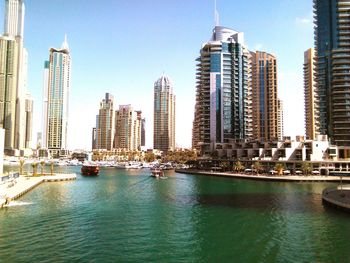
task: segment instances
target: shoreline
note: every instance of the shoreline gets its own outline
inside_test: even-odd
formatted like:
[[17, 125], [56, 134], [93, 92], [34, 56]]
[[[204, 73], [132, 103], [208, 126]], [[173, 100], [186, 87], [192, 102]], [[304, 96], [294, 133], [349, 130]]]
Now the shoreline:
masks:
[[43, 176], [35, 177], [27, 177], [23, 176], [23, 175], [16, 179], [17, 182], [10, 187], [4, 185], [0, 186], [0, 195], [1, 193], [0, 202], [0, 208], [6, 207], [7, 204], [12, 201], [17, 199], [30, 191], [39, 185], [44, 182], [53, 182], [66, 181], [75, 180], [77, 177], [75, 173], [70, 174], [59, 174]]
[[314, 175], [301, 176], [297, 175], [282, 175], [284, 176], [272, 175], [274, 176], [263, 174], [256, 175], [254, 174], [244, 174], [225, 172], [215, 172], [205, 171], [190, 169], [175, 169], [175, 172], [180, 173], [186, 174], [201, 175], [209, 176], [224, 177], [242, 179], [262, 181], [269, 181], [292, 182], [342, 182], [340, 181], [346, 182], [350, 182], [350, 177], [329, 176], [319, 175], [316, 176]]

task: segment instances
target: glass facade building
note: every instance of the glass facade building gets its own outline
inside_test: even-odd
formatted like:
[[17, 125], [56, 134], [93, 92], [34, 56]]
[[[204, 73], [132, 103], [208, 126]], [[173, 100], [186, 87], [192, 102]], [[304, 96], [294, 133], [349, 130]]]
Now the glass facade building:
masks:
[[224, 143], [231, 139], [245, 139], [252, 138], [253, 134], [252, 125], [252, 100], [251, 77], [251, 66], [250, 53], [244, 45], [243, 33], [225, 27], [215, 26], [212, 37], [210, 41], [203, 44], [200, 51], [200, 55], [197, 59], [196, 88], [196, 94], [195, 115], [193, 125], [193, 131], [192, 144], [193, 148], [201, 149], [207, 152], [211, 152], [214, 143]]
[[319, 133], [328, 135], [337, 146], [343, 147], [339, 152], [341, 158], [345, 157], [350, 159], [350, 59], [350, 0], [314, 0], [315, 34], [315, 38], [316, 54], [317, 58], [316, 63], [316, 79], [317, 85], [315, 97], [318, 101], [317, 109], [319, 112]]

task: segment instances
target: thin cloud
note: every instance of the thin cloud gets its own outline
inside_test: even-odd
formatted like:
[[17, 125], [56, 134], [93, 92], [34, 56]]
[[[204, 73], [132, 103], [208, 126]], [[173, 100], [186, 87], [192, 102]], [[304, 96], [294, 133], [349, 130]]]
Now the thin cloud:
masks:
[[254, 46], [254, 50], [259, 51], [261, 51], [263, 48], [263, 44], [262, 43], [258, 43]]
[[313, 23], [313, 15], [311, 12], [310, 14], [304, 17], [298, 17], [295, 19], [295, 23], [299, 25], [312, 25]]

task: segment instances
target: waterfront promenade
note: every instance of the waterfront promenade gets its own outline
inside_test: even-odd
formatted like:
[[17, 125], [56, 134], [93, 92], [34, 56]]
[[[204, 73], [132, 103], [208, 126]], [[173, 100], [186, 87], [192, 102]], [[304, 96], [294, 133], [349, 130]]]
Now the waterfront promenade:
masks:
[[256, 180], [271, 181], [295, 182], [340, 182], [342, 181], [350, 183], [350, 177], [329, 176], [319, 175], [284, 175], [278, 176], [280, 175], [257, 174], [247, 174], [227, 172], [222, 172], [206, 171], [191, 169], [177, 169], [176, 172], [178, 173], [182, 173], [198, 175], [214, 176], [221, 177], [226, 177], [244, 179]]
[[42, 176], [34, 177], [29, 177], [21, 176], [12, 181], [7, 182], [4, 184], [0, 185], [0, 208], [4, 207], [7, 203], [18, 198], [31, 190], [40, 184], [44, 182], [48, 182], [67, 181], [76, 179], [76, 174], [72, 173], [73, 174], [58, 174]]

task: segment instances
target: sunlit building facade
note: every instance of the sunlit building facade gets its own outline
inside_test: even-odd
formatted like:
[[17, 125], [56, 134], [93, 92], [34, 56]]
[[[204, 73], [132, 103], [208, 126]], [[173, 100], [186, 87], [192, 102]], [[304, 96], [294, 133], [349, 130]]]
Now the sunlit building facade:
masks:
[[207, 152], [212, 152], [215, 143], [224, 143], [232, 139], [248, 139], [253, 137], [252, 112], [251, 58], [251, 54], [244, 44], [244, 34], [228, 28], [216, 26], [213, 31], [212, 37], [210, 41], [203, 44], [200, 51], [200, 55], [197, 59], [196, 90], [195, 117], [194, 115], [192, 144], [194, 148]]
[[316, 83], [315, 80], [315, 59], [316, 59], [314, 50], [315, 49], [311, 48], [304, 52], [304, 65], [303, 69], [304, 73], [304, 92], [305, 114], [305, 133], [307, 138], [314, 140], [319, 129], [319, 125], [318, 108], [317, 98], [315, 96]]
[[252, 68], [252, 74], [253, 114], [253, 138], [262, 142], [276, 140], [279, 138], [280, 130], [278, 115], [278, 100], [277, 67], [277, 60], [275, 56], [265, 52], [258, 51], [254, 52], [251, 52]]
[[69, 105], [69, 96], [71, 76], [71, 57], [69, 48], [66, 37], [60, 49], [52, 48], [50, 50], [50, 57], [48, 65], [49, 67], [48, 73], [47, 100], [47, 120], [43, 123], [47, 123], [44, 129], [47, 147], [52, 156], [58, 156], [62, 152], [67, 150], [68, 113]]
[[115, 149], [121, 149], [127, 151], [135, 151], [141, 149], [141, 119], [142, 119], [141, 115], [141, 111], [134, 111], [132, 105], [120, 105], [118, 110], [116, 111], [115, 116]]
[[6, 92], [5, 97], [0, 98], [1, 107], [0, 111], [2, 115], [0, 118], [4, 119], [4, 112], [6, 115], [6, 120], [0, 120], [1, 127], [5, 129], [5, 150], [7, 154], [15, 154], [13, 150], [27, 148], [31, 146], [31, 141], [28, 141], [32, 128], [28, 126], [31, 122], [28, 117], [27, 96], [29, 93], [27, 89], [27, 78], [28, 56], [27, 52], [23, 45], [24, 25], [24, 18], [25, 10], [24, 1], [20, 0], [5, 0], [4, 11], [5, 9], [4, 32], [1, 42], [0, 50], [1, 54], [1, 71], [0, 94]]
[[110, 150], [113, 148], [113, 144], [115, 129], [115, 116], [114, 101], [114, 97], [110, 93], [106, 93], [104, 99], [100, 103], [99, 115], [96, 119], [97, 127], [93, 132], [95, 133], [95, 142], [92, 149], [101, 149]]

